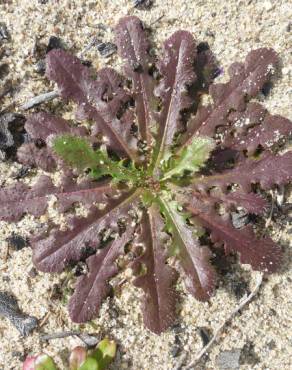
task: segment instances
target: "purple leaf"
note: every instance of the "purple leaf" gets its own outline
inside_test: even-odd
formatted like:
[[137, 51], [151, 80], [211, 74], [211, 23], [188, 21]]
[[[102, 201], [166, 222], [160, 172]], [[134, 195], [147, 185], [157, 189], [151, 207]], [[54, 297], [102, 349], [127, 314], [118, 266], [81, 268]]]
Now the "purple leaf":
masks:
[[210, 176], [203, 176], [194, 180], [194, 186], [198, 189], [202, 190], [217, 186], [225, 190], [226, 190], [229, 185], [236, 184], [240, 185], [241, 189], [246, 192], [251, 192], [251, 185], [259, 183], [263, 190], [269, 189], [275, 185], [282, 185], [291, 181], [292, 177], [292, 151], [289, 151], [284, 154], [273, 155], [268, 153], [258, 160], [247, 159], [239, 164], [238, 166], [233, 169], [217, 174]]
[[167, 255], [166, 242], [168, 238], [167, 234], [163, 231], [164, 223], [158, 208], [153, 205], [143, 215], [140, 234], [136, 241], [137, 246], [143, 246], [144, 250], [141, 255], [131, 264], [135, 273], [136, 270], [136, 277], [133, 282], [135, 286], [143, 289], [144, 293], [142, 301], [142, 308], [145, 326], [153, 332], [159, 334], [167, 329], [175, 320], [175, 307], [177, 296], [173, 286], [177, 278], [176, 270], [167, 265]]
[[132, 16], [121, 18], [115, 29], [116, 39], [119, 54], [126, 62], [125, 69], [125, 73], [129, 79], [131, 79], [133, 83], [133, 96], [135, 103], [138, 126], [141, 137], [148, 145], [152, 145], [152, 137], [151, 130], [155, 129], [155, 123], [153, 119], [153, 112], [157, 105], [157, 102], [154, 95], [154, 88], [155, 86], [153, 77], [150, 74], [150, 69], [154, 61], [153, 57], [149, 54], [150, 44], [145, 33], [141, 20], [139, 18]]
[[257, 194], [253, 193], [249, 193], [247, 194], [239, 191], [235, 191], [227, 194], [221, 194], [219, 197], [220, 200], [223, 201], [225, 206], [243, 207], [248, 212], [257, 215], [263, 214], [267, 210], [268, 206], [268, 202], [264, 198]]
[[128, 120], [121, 122], [117, 115], [118, 111], [125, 103], [129, 99], [126, 92], [121, 87], [122, 81], [116, 72], [111, 69], [101, 70], [94, 80], [91, 70], [82, 64], [80, 60], [74, 56], [62, 50], [53, 50], [47, 54], [47, 76], [57, 83], [61, 94], [64, 99], [70, 99], [79, 105], [78, 116], [95, 122], [94, 134], [98, 133], [105, 136], [106, 141], [113, 150], [122, 156], [127, 156], [134, 160], [138, 160], [135, 139], [131, 133], [132, 121]]
[[95, 202], [105, 202], [108, 195], [114, 196], [117, 192], [109, 182], [104, 182], [84, 181], [79, 184], [75, 183], [72, 177], [63, 177], [61, 184], [57, 188], [52, 182], [51, 178], [43, 175], [38, 180], [34, 186], [30, 187], [23, 183], [19, 182], [8, 188], [0, 189], [0, 194], [1, 210], [0, 219], [7, 221], [18, 221], [24, 214], [28, 213], [38, 217], [46, 212], [48, 200], [48, 196], [55, 195], [59, 201], [58, 206], [61, 211], [65, 211], [74, 203], [79, 202], [87, 206], [91, 206]]
[[45, 171], [50, 172], [56, 169], [56, 158], [49, 145], [49, 141], [52, 137], [66, 133], [83, 136], [87, 134], [87, 130], [83, 127], [71, 127], [68, 121], [44, 112], [34, 114], [28, 118], [25, 124], [25, 128], [30, 137], [33, 141], [32, 142], [23, 144], [18, 150], [17, 155], [18, 160], [25, 165], [39, 167]]
[[69, 302], [69, 310], [70, 316], [74, 322], [82, 323], [91, 319], [97, 315], [103, 301], [108, 295], [111, 289], [109, 283], [109, 279], [116, 275], [119, 270], [116, 263], [118, 257], [124, 254], [124, 247], [131, 239], [133, 235], [133, 227], [128, 227], [122, 236], [117, 238], [108, 245], [100, 250], [94, 255], [87, 259], [87, 263], [89, 271], [88, 275], [80, 277], [77, 282], [74, 293]]
[[217, 127], [228, 125], [228, 115], [232, 110], [239, 111], [244, 111], [246, 107], [246, 100], [256, 96], [270, 77], [273, 72], [278, 61], [278, 57], [272, 49], [262, 48], [250, 52], [246, 58], [245, 63], [233, 63], [229, 68], [230, 81], [225, 84], [215, 84], [211, 86], [210, 93], [214, 101], [214, 105], [204, 106], [200, 106], [194, 119], [189, 122], [186, 134], [182, 140], [184, 146], [188, 145], [193, 135], [199, 135], [214, 136]]
[[90, 254], [102, 245], [103, 241], [103, 237], [102, 232], [108, 230], [112, 233], [119, 233], [119, 220], [124, 219], [126, 223], [130, 221], [129, 212], [136, 205], [137, 207], [138, 193], [129, 194], [127, 193], [118, 198], [109, 199], [105, 208], [101, 210], [97, 209], [92, 209], [88, 216], [83, 218], [73, 218], [70, 223], [70, 229], [63, 231], [56, 228], [52, 230], [47, 238], [39, 240], [32, 241], [33, 255], [33, 259], [34, 263], [39, 270], [47, 272], [60, 272], [69, 264], [77, 262], [81, 259], [86, 258], [88, 253]]
[[271, 149], [275, 143], [278, 144], [287, 140], [292, 134], [292, 122], [285, 118], [277, 115], [274, 116], [269, 114], [263, 107], [256, 103], [249, 103], [245, 112], [237, 112], [228, 117], [235, 128], [233, 134], [224, 139], [223, 144], [236, 150], [241, 151], [246, 150], [248, 154], [253, 154], [259, 148], [263, 148], [267, 150]]
[[195, 72], [194, 67], [196, 56], [196, 46], [193, 37], [189, 32], [183, 31], [178, 31], [171, 36], [164, 44], [164, 53], [162, 58], [158, 65], [162, 78], [155, 93], [160, 97], [162, 104], [162, 110], [158, 117], [159, 127], [158, 126], [157, 143], [159, 152], [157, 161], [159, 162], [167, 152], [169, 152], [174, 140], [175, 135], [183, 130], [182, 113], [191, 107], [194, 102], [188, 93], [187, 88], [194, 84], [197, 78]]
[[235, 229], [232, 224], [229, 218], [225, 218], [218, 216], [210, 203], [209, 204], [205, 202], [202, 204], [198, 199], [192, 198], [188, 198], [188, 203], [185, 204], [186, 209], [193, 215], [195, 220], [208, 230], [210, 231], [211, 238], [214, 244], [223, 244], [226, 253], [235, 252], [239, 253], [241, 263], [249, 264], [256, 270], [265, 271], [271, 273], [277, 271], [281, 263], [282, 257], [281, 249], [270, 237], [262, 238], [257, 238], [253, 231], [251, 224], [242, 229]]

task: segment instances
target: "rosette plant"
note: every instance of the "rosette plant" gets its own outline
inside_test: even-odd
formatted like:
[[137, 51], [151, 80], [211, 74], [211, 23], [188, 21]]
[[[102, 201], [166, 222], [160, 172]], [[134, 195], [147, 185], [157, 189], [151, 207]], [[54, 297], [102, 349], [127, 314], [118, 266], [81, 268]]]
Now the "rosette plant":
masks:
[[[272, 273], [280, 267], [282, 250], [270, 237], [257, 235], [253, 223], [234, 227], [231, 215], [243, 209], [257, 218], [263, 217], [270, 204], [265, 191], [290, 182], [292, 175], [292, 152], [283, 150], [279, 154], [279, 147], [291, 133], [291, 122], [281, 116], [270, 115], [262, 105], [252, 100], [259, 94], [274, 72], [279, 58], [272, 49], [263, 48], [251, 51], [243, 63], [233, 63], [228, 70], [230, 78], [227, 83], [212, 83], [217, 70], [211, 52], [201, 44], [197, 46], [192, 35], [185, 31], [178, 31], [165, 41], [161, 57], [154, 56], [141, 21], [135, 17], [121, 18], [115, 30], [119, 54], [125, 61], [124, 78], [111, 68], [105, 68], [95, 73], [74, 56], [62, 50], [52, 50], [47, 57], [47, 78], [56, 82], [62, 99], [73, 101], [77, 107], [76, 119], [73, 123], [45, 112], [34, 114], [27, 119], [25, 126], [31, 140], [18, 149], [19, 162], [40, 168], [45, 171], [31, 187], [20, 181], [0, 192], [2, 220], [17, 221], [26, 214], [40, 216], [46, 211], [49, 196], [54, 195], [58, 209], [68, 215], [66, 229], [50, 225], [44, 234], [31, 238], [34, 264], [40, 271], [58, 273], [81, 261], [86, 263], [88, 269], [78, 279], [69, 304], [70, 316], [74, 322], [84, 322], [96, 316], [103, 301], [111, 291], [110, 279], [126, 266], [132, 268], [134, 285], [143, 290], [142, 307], [145, 326], [154, 332], [160, 333], [168, 328], [175, 319], [177, 295], [175, 284], [180, 274], [188, 292], [199, 300], [209, 300], [216, 286], [216, 273], [211, 261], [218, 251], [238, 255], [241, 263], [250, 265], [254, 269]], [[72, 216], [76, 203], [86, 208], [83, 216]], [[52, 180], [52, 171], [60, 171], [61, 177], [57, 183]], [[203, 98], [208, 93], [213, 103], [207, 104]]]

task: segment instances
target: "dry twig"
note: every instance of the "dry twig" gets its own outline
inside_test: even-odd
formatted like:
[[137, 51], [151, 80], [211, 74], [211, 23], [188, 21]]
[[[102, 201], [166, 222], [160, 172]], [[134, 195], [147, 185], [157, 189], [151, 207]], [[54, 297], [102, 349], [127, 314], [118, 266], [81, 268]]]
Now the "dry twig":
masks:
[[57, 91], [49, 91], [51, 92], [44, 93], [34, 97], [33, 98], [22, 105], [21, 104], [20, 109], [27, 110], [42, 103], [50, 101], [55, 98], [59, 96], [59, 92]]
[[263, 275], [265, 274], [260, 274], [257, 280], [256, 285], [254, 289], [247, 297], [242, 300], [239, 304], [230, 314], [227, 318], [220, 326], [216, 331], [214, 335], [210, 341], [198, 354], [194, 360], [189, 363], [185, 368], [184, 366], [184, 370], [194, 370], [194, 368], [199, 362], [205, 354], [207, 354], [210, 349], [218, 340], [220, 335], [225, 327], [239, 311], [240, 311], [256, 296], [261, 286], [263, 279]]
[[45, 334], [40, 336], [40, 340], [43, 341], [48, 341], [54, 339], [58, 339], [65, 338], [71, 336], [76, 336], [85, 344], [89, 347], [94, 347], [99, 342], [99, 338], [95, 336], [86, 333], [82, 333], [78, 331], [63, 331], [65, 332], [61, 332], [50, 334]]

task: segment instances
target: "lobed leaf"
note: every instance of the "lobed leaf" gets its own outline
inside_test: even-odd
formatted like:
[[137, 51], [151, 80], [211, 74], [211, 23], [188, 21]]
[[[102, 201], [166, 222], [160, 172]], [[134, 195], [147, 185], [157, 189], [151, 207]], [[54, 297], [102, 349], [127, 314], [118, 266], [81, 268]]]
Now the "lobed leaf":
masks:
[[93, 208], [86, 218], [73, 218], [70, 223], [70, 230], [62, 231], [56, 228], [51, 231], [48, 237], [36, 241], [32, 241], [33, 253], [33, 259], [34, 263], [39, 270], [46, 272], [60, 272], [68, 265], [88, 257], [87, 254], [99, 248], [103, 244], [102, 233], [104, 230], [108, 230], [112, 233], [119, 233], [119, 227], [118, 221], [121, 219], [129, 220], [129, 211], [137, 204], [138, 196], [137, 192], [124, 193], [120, 198], [109, 198], [105, 208], [100, 210], [100, 209]]
[[150, 45], [140, 19], [133, 16], [129, 16], [120, 19], [120, 20], [115, 28], [116, 42], [118, 46], [118, 53], [126, 62], [125, 69], [125, 73], [128, 78], [132, 80], [133, 84], [132, 92], [135, 103], [135, 110], [137, 118], [138, 127], [141, 138], [150, 146], [152, 143], [152, 136], [151, 132], [155, 127], [155, 123], [153, 115], [154, 110], [157, 106], [157, 102], [154, 95], [154, 90], [155, 82], [150, 73], [150, 70], [154, 62], [153, 57], [149, 54]]
[[172, 236], [172, 254], [176, 256], [178, 260], [178, 269], [183, 275], [186, 287], [190, 293], [194, 295], [198, 299], [204, 301], [210, 298], [215, 288], [216, 276], [215, 272], [210, 262], [211, 254], [210, 250], [204, 246], [200, 246], [198, 236], [202, 233], [202, 229], [196, 225], [194, 229], [186, 224], [186, 220], [187, 216], [179, 212], [177, 202], [161, 197], [159, 200], [160, 206], [166, 222], [166, 228]]
[[131, 168], [124, 166], [123, 161], [117, 161], [110, 159], [106, 150], [102, 148], [95, 150], [90, 146], [89, 142], [85, 139], [74, 136], [67, 135], [63, 135], [56, 138], [53, 143], [53, 150], [70, 166], [79, 170], [91, 169], [90, 174], [95, 180], [108, 175], [112, 177], [117, 182], [123, 181], [126, 182], [132, 182], [139, 181], [141, 177], [133, 165]]
[[212, 196], [210, 198], [214, 200], [222, 201], [227, 209], [231, 209], [231, 207], [236, 208], [242, 207], [249, 213], [257, 215], [265, 214], [264, 213], [268, 208], [268, 201], [258, 194], [252, 193], [247, 194], [240, 191], [236, 191], [225, 194], [220, 194], [217, 198]]
[[45, 171], [51, 172], [56, 169], [57, 163], [56, 164], [57, 159], [52, 152], [50, 146], [50, 139], [58, 135], [67, 133], [73, 135], [84, 136], [87, 134], [87, 130], [83, 127], [76, 127], [70, 126], [69, 122], [63, 119], [44, 112], [31, 115], [27, 120], [25, 124], [25, 129], [29, 135], [31, 142], [23, 144], [18, 150], [17, 155], [19, 161], [25, 165], [39, 167]]
[[8, 188], [0, 189], [0, 198], [1, 208], [0, 219], [7, 221], [19, 221], [23, 215], [27, 213], [32, 215], [38, 217], [45, 213], [48, 204], [49, 196], [56, 196], [58, 200], [58, 206], [61, 211], [66, 211], [74, 203], [79, 202], [90, 207], [95, 202], [101, 203], [107, 201], [107, 196], [114, 195], [118, 193], [108, 181], [98, 183], [93, 181], [86, 180], [77, 184], [73, 177], [64, 176], [60, 185], [56, 187], [48, 176], [41, 175], [36, 184], [31, 187], [21, 182], [15, 184]]
[[202, 176], [194, 180], [194, 187], [201, 190], [207, 189], [216, 186], [226, 190], [229, 185], [236, 184], [240, 185], [241, 189], [246, 192], [251, 192], [251, 184], [259, 184], [265, 190], [269, 189], [274, 185], [282, 185], [292, 180], [292, 151], [289, 151], [283, 154], [273, 155], [268, 153], [258, 160], [247, 159], [242, 162], [235, 168], [216, 175], [206, 176]]
[[280, 247], [269, 237], [261, 238], [257, 238], [253, 231], [252, 226], [249, 225], [241, 229], [235, 229], [228, 217], [224, 218], [218, 215], [210, 202], [206, 202], [202, 203], [198, 198], [190, 198], [189, 196], [185, 205], [186, 210], [194, 216], [194, 220], [207, 229], [210, 233], [211, 238], [214, 244], [224, 244], [225, 253], [236, 252], [240, 254], [240, 259], [241, 263], [249, 264], [256, 270], [265, 271], [271, 273], [277, 271], [281, 263], [282, 257], [282, 252]]
[[[103, 301], [108, 295], [110, 291], [109, 279], [116, 275], [119, 270], [116, 263], [117, 258], [125, 253], [124, 250], [125, 245], [133, 238], [133, 227], [128, 226], [122, 237], [118, 237], [105, 247], [101, 249], [94, 255], [90, 257], [86, 260], [89, 271], [88, 275], [82, 276], [78, 279], [73, 296], [71, 298], [69, 304], [69, 311], [71, 319], [75, 322], [81, 323], [90, 320], [97, 315], [100, 307]], [[77, 240], [76, 246], [80, 245]]]
[[72, 100], [79, 105], [78, 116], [84, 118], [94, 121], [95, 125], [93, 132], [95, 135], [100, 134], [104, 135], [106, 139], [106, 143], [118, 154], [122, 156], [127, 156], [133, 160], [138, 161], [136, 141], [131, 132], [132, 123], [131, 119], [127, 119], [122, 122], [118, 117], [118, 112], [130, 98], [121, 86], [122, 82], [116, 72], [111, 69], [101, 70], [97, 75], [96, 80], [93, 79], [92, 73], [89, 68], [83, 65], [79, 59], [60, 49], [55, 49], [47, 54], [47, 74], [48, 78], [56, 82], [63, 98]]
[[184, 148], [179, 156], [174, 156], [169, 158], [167, 169], [163, 176], [163, 180], [169, 179], [174, 176], [183, 176], [186, 172], [193, 175], [196, 172], [203, 166], [209, 157], [211, 151], [214, 149], [215, 145], [214, 141], [210, 138], [204, 137], [198, 137], [193, 139], [193, 140], [189, 146]]
[[176, 135], [184, 129], [182, 115], [184, 111], [190, 108], [193, 104], [193, 100], [188, 92], [188, 88], [195, 84], [197, 77], [194, 68], [195, 60], [197, 55], [195, 42], [193, 37], [189, 32], [183, 31], [178, 31], [171, 36], [164, 44], [164, 53], [162, 58], [158, 65], [162, 78], [156, 90], [156, 95], [161, 99], [162, 105], [162, 109], [158, 117], [158, 132], [156, 136], [156, 149], [157, 155], [156, 162], [156, 166], [159, 166], [164, 157], [168, 157]]
[[223, 126], [228, 126], [228, 116], [231, 111], [244, 111], [246, 108], [246, 101], [254, 97], [259, 93], [263, 86], [269, 79], [272, 73], [274, 73], [275, 67], [279, 59], [273, 49], [261, 48], [250, 52], [246, 58], [245, 63], [234, 63], [230, 66], [228, 71], [231, 78], [226, 84], [215, 84], [210, 87], [210, 93], [215, 103], [206, 107], [201, 104], [194, 118], [188, 124], [186, 133], [182, 138], [181, 143], [183, 147], [188, 146], [192, 139], [193, 135], [214, 136], [218, 127]]
[[145, 326], [154, 333], [159, 334], [167, 329], [174, 322], [175, 316], [177, 296], [173, 286], [177, 278], [176, 271], [167, 264], [167, 234], [163, 231], [164, 223], [157, 206], [153, 204], [144, 213], [141, 222], [141, 230], [135, 242], [137, 247], [143, 247], [144, 251], [134, 261], [131, 266], [136, 274], [133, 284], [138, 287], [143, 289], [144, 293], [142, 301], [142, 309]]
[[233, 129], [231, 132], [232, 136], [229, 132], [223, 140], [223, 145], [239, 151], [245, 151], [250, 155], [254, 154], [257, 149], [262, 149], [271, 150], [274, 144], [279, 144], [285, 142], [288, 138], [292, 136], [292, 122], [285, 118], [278, 115], [270, 115], [259, 103], [249, 103], [245, 111], [243, 112], [234, 112], [228, 116]]

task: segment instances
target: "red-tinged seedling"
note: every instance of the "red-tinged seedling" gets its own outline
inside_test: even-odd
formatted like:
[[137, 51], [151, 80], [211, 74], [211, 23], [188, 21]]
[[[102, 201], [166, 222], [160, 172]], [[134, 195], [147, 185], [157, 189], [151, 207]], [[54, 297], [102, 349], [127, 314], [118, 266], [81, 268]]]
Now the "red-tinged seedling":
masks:
[[[233, 63], [228, 70], [230, 78], [227, 83], [213, 84], [213, 78], [216, 74], [216, 64], [209, 50], [197, 46], [192, 35], [185, 31], [177, 31], [166, 41], [160, 60], [154, 56], [141, 21], [135, 17], [127, 17], [120, 20], [115, 30], [119, 54], [125, 61], [125, 78], [109, 67], [95, 73], [70, 54], [62, 50], [52, 50], [47, 57], [47, 78], [57, 83], [62, 98], [66, 101], [71, 100], [77, 105], [75, 124], [45, 112], [34, 114], [27, 119], [25, 126], [31, 141], [21, 146], [18, 152], [19, 161], [46, 171], [32, 187], [22, 182], [0, 191], [1, 220], [17, 221], [26, 214], [40, 216], [46, 212], [49, 195], [56, 196], [59, 211], [69, 215], [67, 230], [53, 227], [44, 235], [31, 239], [34, 264], [40, 271], [59, 272], [81, 261], [86, 261], [88, 272], [78, 278], [74, 293], [69, 303], [70, 316], [74, 322], [84, 322], [96, 316], [103, 301], [110, 292], [110, 279], [126, 266], [131, 266], [134, 275], [133, 284], [144, 291], [142, 306], [145, 325], [153, 332], [160, 333], [165, 330], [174, 322], [177, 297], [175, 286], [179, 272], [188, 291], [199, 300], [208, 300], [215, 290], [216, 273], [211, 260], [219, 247], [227, 254], [238, 254], [241, 263], [248, 264], [254, 269], [272, 273], [280, 268], [282, 254], [281, 249], [269, 236], [262, 237], [256, 234], [252, 223], [234, 228], [231, 215], [240, 209], [262, 218], [269, 205], [265, 191], [290, 182], [292, 177], [292, 151], [277, 151], [291, 133], [291, 121], [277, 115], [270, 115], [264, 107], [253, 100], [269, 80], [279, 59], [272, 49], [263, 48], [251, 51], [243, 63]], [[88, 208], [88, 216], [72, 218], [72, 208], [76, 203]], [[64, 173], [58, 185], [53, 182], [50, 173], [57, 170]], [[203, 105], [202, 96], [209, 93], [214, 103]]]

